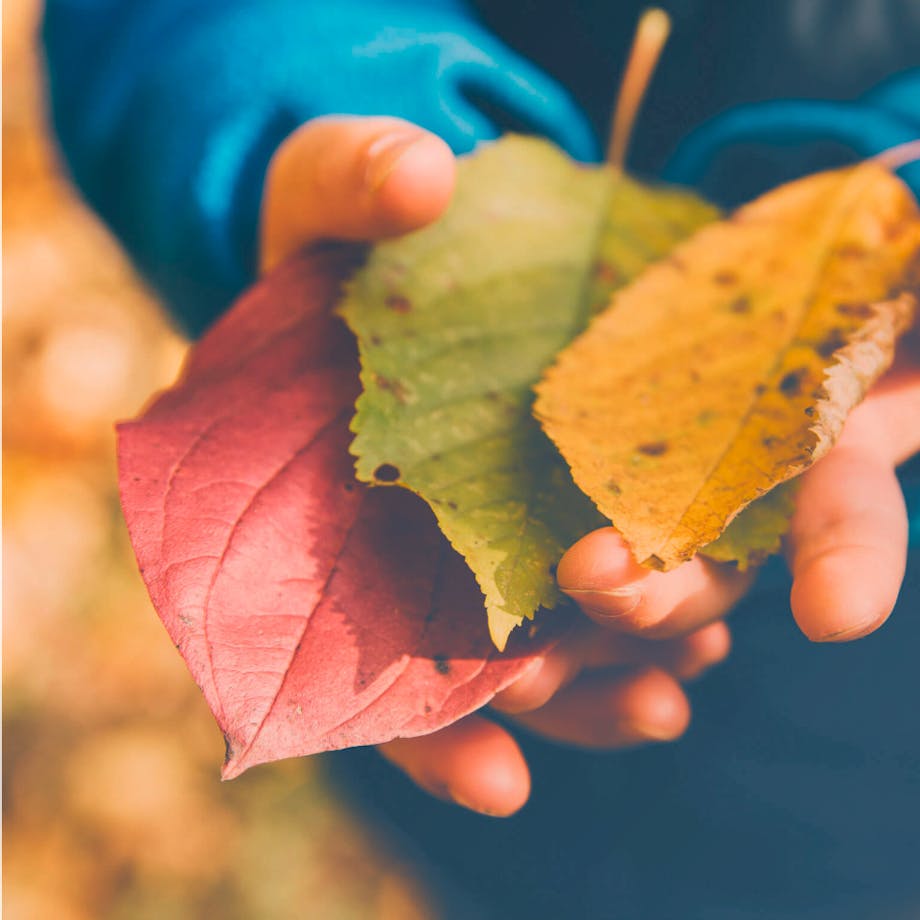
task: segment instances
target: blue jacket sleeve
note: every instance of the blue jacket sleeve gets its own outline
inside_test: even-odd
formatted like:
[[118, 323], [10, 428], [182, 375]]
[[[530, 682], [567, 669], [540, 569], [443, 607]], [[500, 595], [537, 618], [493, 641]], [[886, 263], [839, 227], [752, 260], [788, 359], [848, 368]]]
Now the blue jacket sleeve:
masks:
[[389, 114], [409, 119], [443, 136], [458, 153], [500, 133], [502, 116], [548, 135], [581, 159], [597, 154], [588, 123], [565, 91], [479, 26], [459, 0], [340, 0], [335, 4], [314, 0], [158, 0], [153, 4], [124, 0], [49, 0], [43, 25], [55, 128], [74, 178], [87, 199], [125, 243], [141, 269], [192, 333], [200, 332], [252, 278], [262, 181], [272, 152], [289, 132], [311, 117], [327, 114]]
[[[850, 102], [829, 102], [813, 100], [782, 100], [743, 106], [727, 111], [704, 124], [683, 141], [666, 168], [665, 177], [680, 184], [692, 184], [719, 198], [725, 175], [744, 172], [741, 162], [732, 162], [732, 157], [750, 157], [752, 147], [762, 156], [775, 153], [777, 160], [807, 162], [813, 146], [832, 143], [855, 159], [872, 157], [890, 148], [920, 140], [920, 67], [892, 76], [860, 99]], [[904, 165], [897, 171], [920, 201], [920, 161], [915, 160]], [[820, 157], [813, 157], [812, 162], [821, 162]]]

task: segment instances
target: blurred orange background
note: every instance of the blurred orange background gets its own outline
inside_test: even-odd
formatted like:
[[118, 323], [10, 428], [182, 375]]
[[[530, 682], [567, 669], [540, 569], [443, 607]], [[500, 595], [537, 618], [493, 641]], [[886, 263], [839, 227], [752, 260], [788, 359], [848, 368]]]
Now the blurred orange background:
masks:
[[169, 328], [155, 299], [140, 283], [115, 242], [81, 202], [64, 176], [46, 125], [38, 33], [40, 4], [33, 0], [3, 3], [3, 372], [4, 914], [10, 920], [242, 918], [374, 918], [412, 920], [433, 916], [417, 879], [330, 791], [322, 757], [269, 765], [225, 785], [218, 780], [224, 740], [152, 609], [135, 566], [119, 510], [115, 478], [113, 422], [136, 414], [152, 393], [173, 380], [188, 345]]

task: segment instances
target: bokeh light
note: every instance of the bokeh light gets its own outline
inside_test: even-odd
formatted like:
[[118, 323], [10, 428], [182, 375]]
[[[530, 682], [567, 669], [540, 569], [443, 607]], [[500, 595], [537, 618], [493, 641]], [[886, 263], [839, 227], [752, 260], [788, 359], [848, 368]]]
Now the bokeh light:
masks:
[[106, 231], [81, 203], [64, 176], [47, 131], [37, 36], [40, 8], [36, 0], [3, 4], [3, 273], [4, 835], [4, 915], [11, 920], [182, 920], [189, 917], [240, 920], [302, 917], [419, 920], [432, 915], [414, 875], [333, 795], [321, 758], [286, 762], [255, 770], [231, 784], [218, 782], [224, 741], [146, 597], [121, 520], [115, 483], [114, 422], [134, 415], [154, 392], [174, 379], [187, 348]]

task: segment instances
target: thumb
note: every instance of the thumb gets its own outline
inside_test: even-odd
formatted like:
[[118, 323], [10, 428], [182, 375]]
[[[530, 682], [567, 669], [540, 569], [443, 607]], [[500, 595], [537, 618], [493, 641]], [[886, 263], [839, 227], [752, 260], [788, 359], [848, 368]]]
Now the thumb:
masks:
[[402, 234], [430, 223], [444, 211], [453, 191], [455, 170], [453, 153], [443, 140], [408, 122], [390, 117], [331, 117], [311, 120], [289, 135], [277, 149], [268, 168], [263, 195], [260, 238], [260, 270], [267, 271], [301, 247], [321, 239], [368, 241]]

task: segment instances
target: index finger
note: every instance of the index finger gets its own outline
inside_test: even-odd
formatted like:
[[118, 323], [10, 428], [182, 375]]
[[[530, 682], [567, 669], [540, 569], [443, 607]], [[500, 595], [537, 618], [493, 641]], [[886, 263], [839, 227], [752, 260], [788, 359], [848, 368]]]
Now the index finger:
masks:
[[753, 570], [741, 573], [733, 566], [715, 563], [698, 556], [670, 572], [652, 571], [636, 563], [621, 536], [611, 526], [592, 532], [571, 547], [559, 564], [557, 577], [560, 589], [574, 599], [586, 614], [599, 623], [620, 631], [652, 638], [668, 638], [684, 635], [723, 617], [745, 592], [753, 579]]

